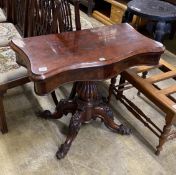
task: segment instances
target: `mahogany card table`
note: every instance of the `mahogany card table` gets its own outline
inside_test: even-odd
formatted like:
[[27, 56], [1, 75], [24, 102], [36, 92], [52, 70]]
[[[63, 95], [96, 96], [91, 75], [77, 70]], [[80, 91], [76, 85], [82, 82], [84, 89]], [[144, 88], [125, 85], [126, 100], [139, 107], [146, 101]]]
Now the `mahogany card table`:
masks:
[[100, 118], [108, 128], [115, 132], [125, 135], [130, 133], [132, 131], [123, 125], [119, 125], [114, 122], [113, 114], [108, 104], [103, 101], [97, 89], [97, 81], [100, 81], [111, 78], [116, 76], [124, 70], [131, 67], [143, 64], [148, 65], [154, 65], [158, 64], [161, 55], [164, 51], [163, 45], [142, 35], [136, 31], [128, 24], [125, 23], [120, 25], [115, 25], [72, 32], [68, 32], [60, 34], [54, 34], [21, 39], [16, 39], [12, 40], [11, 45], [12, 49], [17, 53], [17, 63], [25, 67], [28, 71], [29, 78], [34, 82], [34, 86], [35, 92], [39, 95], [44, 95], [50, 93], [63, 84], [71, 82], [75, 82], [75, 95], [68, 99], [61, 100], [57, 106], [56, 110], [53, 114], [49, 111], [45, 111], [42, 113], [42, 117], [56, 119], [61, 118], [65, 114], [72, 113], [73, 115], [70, 121], [69, 130], [65, 143], [61, 145], [56, 154], [58, 159], [65, 157], [82, 124], [97, 118]]

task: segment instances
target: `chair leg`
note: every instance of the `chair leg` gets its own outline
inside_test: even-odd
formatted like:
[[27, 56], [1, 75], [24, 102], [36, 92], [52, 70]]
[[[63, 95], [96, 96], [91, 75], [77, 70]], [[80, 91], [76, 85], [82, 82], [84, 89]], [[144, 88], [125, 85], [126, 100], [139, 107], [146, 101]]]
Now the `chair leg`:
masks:
[[[125, 79], [122, 74], [120, 78], [118, 90], [116, 96], [115, 94], [117, 101], [120, 97], [121, 99], [121, 97], [123, 93], [123, 88], [126, 86], [124, 85], [126, 80]], [[111, 83], [109, 87], [109, 95], [107, 99], [107, 103], [109, 104], [111, 99], [111, 97], [113, 93], [114, 90], [113, 89], [115, 88], [116, 80], [117, 77], [115, 77], [111, 79]]]
[[[149, 71], [146, 71], [142, 73], [142, 78], [145, 79], [146, 79], [148, 72]], [[140, 96], [140, 91], [139, 92], [138, 90], [137, 95]]]
[[113, 93], [113, 89], [115, 85], [116, 82], [116, 78], [118, 77], [115, 77], [111, 79], [111, 82], [109, 88], [109, 95], [107, 99], [107, 103], [109, 104], [110, 103], [111, 97]]
[[119, 83], [118, 92], [116, 98], [117, 99], [121, 98], [121, 97], [123, 94], [123, 90], [125, 86], [125, 81], [126, 81], [123, 75], [121, 75]]
[[74, 81], [73, 86], [71, 90], [71, 94], [70, 92], [69, 98], [70, 100], [74, 99], [74, 98], [76, 95], [77, 82], [75, 82]]
[[59, 102], [58, 101], [55, 91], [54, 90], [51, 94], [51, 95], [56, 106], [57, 106]]
[[172, 115], [168, 114], [166, 116], [166, 123], [163, 129], [163, 131], [159, 139], [159, 144], [156, 148], [156, 150], [155, 154], [158, 155], [159, 155], [163, 148], [163, 146], [167, 140], [170, 132], [171, 131], [171, 127], [173, 123], [173, 118], [174, 120], [175, 115], [171, 114]]
[[3, 135], [4, 134], [8, 132], [8, 130], [6, 121], [5, 110], [4, 112], [3, 98], [4, 95], [1, 91], [0, 93], [0, 129]]

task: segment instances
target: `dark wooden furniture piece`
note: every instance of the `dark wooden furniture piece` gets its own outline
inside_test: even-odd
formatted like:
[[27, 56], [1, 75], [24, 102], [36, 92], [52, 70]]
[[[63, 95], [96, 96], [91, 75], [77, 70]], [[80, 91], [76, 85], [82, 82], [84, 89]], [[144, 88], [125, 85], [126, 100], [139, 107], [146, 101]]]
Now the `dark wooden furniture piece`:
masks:
[[30, 15], [34, 16], [32, 15], [31, 11], [27, 11], [30, 10], [29, 6], [30, 6], [31, 0], [10, 0], [12, 1], [11, 5], [12, 17], [12, 21], [15, 26], [19, 32], [22, 37], [27, 37], [28, 25], [27, 26], [28, 20], [28, 19], [30, 16]]
[[[16, 24], [20, 30], [21, 32], [22, 30], [24, 35], [29, 37], [38, 35], [56, 33], [62, 32], [71, 31], [73, 30], [72, 23], [72, 19], [71, 12], [68, 0], [63, 0], [59, 1], [55, 0], [33, 0], [31, 1], [25, 0], [21, 3], [19, 3], [20, 0], [19, 0], [15, 3], [15, 0], [13, 1], [16, 5], [15, 10], [16, 12], [17, 8], [20, 14], [14, 13], [19, 17], [16, 17]], [[15, 75], [11, 77], [7, 77], [7, 80], [1, 84], [0, 85], [0, 129], [3, 134], [8, 132], [5, 114], [3, 103], [3, 98], [5, 93], [10, 89], [24, 84], [30, 82], [30, 80], [27, 74], [25, 73], [21, 74]], [[79, 1], [74, 1], [75, 18], [75, 22], [76, 30], [80, 30], [81, 28], [80, 22], [79, 7]], [[57, 98], [54, 92], [52, 92], [52, 96], [54, 101], [57, 106], [58, 103]], [[25, 16], [23, 12], [19, 11], [19, 9], [31, 9], [24, 12], [26, 13]], [[17, 2], [20, 4], [16, 4]], [[28, 18], [25, 17], [27, 16]]]
[[144, 36], [135, 31], [130, 25], [126, 24], [121, 25], [105, 26], [105, 27], [73, 32], [68, 32], [60, 34], [42, 36], [16, 40], [12, 41], [11, 46], [18, 56], [17, 62], [27, 68], [29, 77], [34, 83], [35, 92], [39, 95], [43, 95], [49, 93], [62, 84], [70, 82], [76, 82], [76, 96], [71, 99], [65, 100], [61, 100], [57, 106], [56, 111], [52, 114], [48, 111], [44, 111], [40, 117], [56, 119], [61, 118], [63, 114], [67, 115], [70, 111], [73, 115], [70, 121], [69, 130], [66, 141], [61, 146], [56, 154], [58, 159], [65, 157], [82, 124], [96, 118], [100, 118], [106, 126], [115, 132], [122, 134], [129, 134], [130, 130], [124, 126], [115, 124], [113, 120], [113, 114], [110, 108], [102, 101], [101, 97], [98, 93], [96, 82], [102, 80], [111, 78], [128, 68], [132, 66], [144, 64], [151, 65], [157, 65], [160, 57], [164, 50], [163, 46]]
[[164, 38], [165, 34], [169, 33], [173, 33], [174, 31], [171, 32], [172, 25], [174, 25], [174, 23], [176, 20], [176, 6], [173, 5], [167, 2], [156, 0], [131, 0], [127, 5], [127, 9], [125, 13], [123, 21], [126, 22], [131, 22], [134, 14], [135, 15], [136, 15], [143, 18], [154, 21], [157, 23], [152, 23], [151, 27], [150, 27], [154, 34], [155, 41], [156, 40], [162, 42], [163, 38]]
[[[87, 15], [90, 16], [92, 15], [93, 8], [95, 7], [95, 3], [94, 0], [80, 0], [80, 4], [81, 4], [86, 7], [87, 7]], [[74, 2], [74, 0], [72, 0], [70, 1]]]
[[[162, 59], [161, 58], [159, 66], [153, 66], [155, 67], [149, 66], [141, 66], [131, 69], [129, 69], [121, 73], [122, 77], [120, 81], [120, 85], [116, 86], [115, 84], [116, 80], [114, 78], [112, 81], [111, 88], [113, 89], [113, 93], [117, 98], [119, 100], [125, 105], [130, 112], [148, 128], [158, 137], [159, 137], [159, 144], [156, 148], [156, 155], [159, 155], [161, 150], [162, 150], [164, 143], [172, 139], [176, 138], [176, 129], [175, 132], [172, 128], [172, 125], [176, 124], [176, 99], [172, 96], [176, 91], [176, 85], [172, 84], [172, 85], [166, 88], [162, 88], [157, 86], [156, 83], [160, 82], [160, 81], [172, 79], [176, 79], [176, 68]], [[125, 82], [127, 81], [130, 83], [141, 92], [165, 113], [165, 124], [162, 130], [160, 127], [148, 117], [134, 104], [130, 101], [123, 95], [123, 91], [129, 89], [127, 85], [129, 83]], [[154, 69], [159, 69], [163, 72], [162, 73], [156, 74], [148, 77], [140, 76], [139, 73], [145, 73], [143, 74], [144, 76], [146, 71], [147, 72]]]

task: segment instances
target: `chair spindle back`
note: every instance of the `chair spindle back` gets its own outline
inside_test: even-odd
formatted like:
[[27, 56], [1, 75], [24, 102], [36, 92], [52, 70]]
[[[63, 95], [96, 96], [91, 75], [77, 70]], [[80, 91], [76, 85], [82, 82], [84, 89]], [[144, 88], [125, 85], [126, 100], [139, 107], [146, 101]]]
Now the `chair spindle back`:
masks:
[[13, 22], [16, 26], [18, 30], [23, 37], [26, 37], [27, 35], [27, 24], [28, 26], [27, 22], [29, 17], [30, 17], [29, 10], [29, 2], [33, 0], [12, 0], [12, 4]]
[[[31, 0], [29, 4], [30, 14], [28, 21], [28, 37], [33, 36], [43, 35], [68, 31], [72, 31], [73, 30], [72, 23], [71, 8], [68, 0]], [[80, 1], [76, 0], [74, 4], [75, 17], [75, 25], [77, 30], [81, 30], [79, 11], [79, 2]]]

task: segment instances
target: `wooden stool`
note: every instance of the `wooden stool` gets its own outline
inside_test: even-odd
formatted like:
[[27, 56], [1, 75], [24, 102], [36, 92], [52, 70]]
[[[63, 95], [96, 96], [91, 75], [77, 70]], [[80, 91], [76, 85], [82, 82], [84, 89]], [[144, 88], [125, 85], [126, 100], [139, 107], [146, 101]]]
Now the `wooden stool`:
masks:
[[150, 29], [154, 35], [154, 39], [160, 42], [162, 42], [163, 38], [164, 38], [165, 34], [169, 33], [170, 34], [174, 32], [173, 30], [172, 32], [172, 27], [176, 21], [176, 6], [173, 5], [167, 2], [165, 2], [157, 0], [131, 0], [127, 5], [127, 9], [124, 16], [123, 22], [131, 22], [133, 18], [133, 15], [139, 16], [139, 17], [150, 20], [150, 21], [154, 21], [155, 23], [151, 25]]

